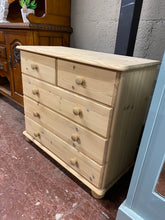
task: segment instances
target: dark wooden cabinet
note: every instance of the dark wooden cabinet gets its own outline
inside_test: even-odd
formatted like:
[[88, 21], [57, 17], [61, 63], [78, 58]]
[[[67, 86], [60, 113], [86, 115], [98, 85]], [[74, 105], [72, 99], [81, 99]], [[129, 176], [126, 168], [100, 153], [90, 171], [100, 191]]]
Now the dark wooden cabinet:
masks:
[[11, 96], [14, 100], [22, 105], [23, 101], [22, 95], [23, 97], [22, 80], [20, 64], [20, 52], [17, 48], [18, 45], [29, 45], [33, 44], [33, 37], [31, 32], [27, 30], [20, 30], [22, 31], [14, 30], [7, 30], [5, 31], [6, 45], [7, 52], [8, 66], [10, 78], [10, 84]]
[[23, 23], [21, 16], [19, 2], [18, 0], [9, 0], [9, 11], [7, 19], [9, 22], [4, 23], [0, 23], [0, 93], [6, 96], [22, 106], [23, 104], [23, 99], [22, 80], [21, 71], [20, 52], [17, 48], [18, 45], [30, 45], [53, 46], [69, 46], [70, 36], [72, 29], [70, 26], [70, 0], [45, 0], [37, 1], [37, 8], [34, 15], [30, 14], [28, 15], [29, 23]]

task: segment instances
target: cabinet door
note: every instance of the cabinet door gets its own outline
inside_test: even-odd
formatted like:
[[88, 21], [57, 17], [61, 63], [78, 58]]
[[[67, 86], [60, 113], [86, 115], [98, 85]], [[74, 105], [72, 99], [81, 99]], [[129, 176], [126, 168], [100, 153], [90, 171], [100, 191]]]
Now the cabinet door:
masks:
[[56, 32], [50, 31], [52, 32], [46, 31], [34, 31], [34, 45], [49, 46], [69, 46], [70, 34], [71, 33], [61, 32]]
[[7, 31], [6, 34], [5, 39], [6, 37], [7, 55], [9, 64], [9, 68], [11, 79], [11, 94], [13, 99], [20, 104], [23, 105], [23, 98], [22, 79], [21, 70], [20, 63], [21, 65], [20, 58], [20, 51], [16, 48], [18, 44], [19, 45], [32, 45], [33, 43], [33, 38], [32, 33], [31, 31], [23, 30], [18, 30], [16, 31]]

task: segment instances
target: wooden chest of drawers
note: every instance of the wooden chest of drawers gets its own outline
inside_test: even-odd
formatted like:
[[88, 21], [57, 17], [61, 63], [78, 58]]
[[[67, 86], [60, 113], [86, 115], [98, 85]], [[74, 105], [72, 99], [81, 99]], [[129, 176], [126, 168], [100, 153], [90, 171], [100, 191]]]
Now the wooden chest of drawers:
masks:
[[156, 68], [159, 62], [157, 61], [115, 55], [82, 50], [62, 47], [18, 46], [21, 51], [21, 55], [24, 99], [25, 119], [26, 129], [23, 134], [32, 141], [68, 170], [91, 189], [93, 196], [99, 198], [103, 197], [106, 191], [131, 167], [134, 162], [143, 125], [155, 77]]

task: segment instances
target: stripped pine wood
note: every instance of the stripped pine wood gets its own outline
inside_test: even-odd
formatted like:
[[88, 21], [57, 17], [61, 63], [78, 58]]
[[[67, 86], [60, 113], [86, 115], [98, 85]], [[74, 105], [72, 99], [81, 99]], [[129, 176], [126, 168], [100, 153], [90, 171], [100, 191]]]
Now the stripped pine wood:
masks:
[[63, 88], [85, 96], [95, 100], [99, 101], [108, 105], [112, 105], [112, 101], [114, 93], [114, 89], [116, 78], [116, 72], [99, 68], [89, 66], [80, 64], [75, 62], [68, 62], [64, 60], [58, 60], [58, 86], [59, 86]]
[[80, 151], [95, 161], [100, 164], [104, 164], [105, 162], [105, 151], [107, 151], [107, 139], [103, 139], [103, 138], [88, 130], [77, 124], [62, 116], [41, 104], [39, 104], [31, 99], [27, 97], [24, 97], [25, 109], [24, 108], [25, 114], [25, 115], [41, 125], [52, 132], [56, 135], [61, 138], [76, 149]]
[[79, 49], [63, 47], [59, 47], [55, 46], [56, 47], [42, 46], [19, 46], [18, 48], [22, 50], [28, 51], [33, 53], [40, 54], [47, 56], [59, 58], [72, 61], [90, 65], [113, 70], [120, 71], [127, 71], [133, 69], [137, 69], [142, 68], [146, 66], [153, 66], [159, 64], [160, 62], [156, 60], [152, 60], [139, 58], [123, 56], [121, 55], [117, 55], [92, 51]]
[[55, 59], [53, 58], [46, 57], [41, 55], [36, 55], [22, 51], [22, 55], [21, 64], [22, 62], [21, 68], [22, 72], [34, 77], [38, 78], [44, 81], [54, 84], [56, 83], [55, 63]]
[[[70, 48], [58, 47], [21, 47], [23, 64], [22, 70], [25, 112], [25, 122], [26, 128], [24, 135], [32, 141], [90, 188], [92, 195], [96, 198], [102, 198], [106, 192], [134, 163], [150, 100], [156, 75], [156, 69], [159, 61], [148, 60], [82, 50]], [[33, 63], [41, 69], [41, 74], [36, 75], [33, 71], [29, 73], [26, 67], [25, 57], [29, 57], [29, 68]], [[48, 67], [50, 61], [51, 72]]]
[[[101, 135], [106, 138], [109, 132], [109, 122], [111, 119], [112, 108], [110, 107], [104, 106], [98, 103], [94, 102], [89, 99], [84, 98], [79, 96], [75, 94], [71, 94], [71, 93], [59, 88], [29, 77], [23, 74], [23, 82], [24, 94], [29, 97], [30, 97], [38, 102], [43, 104], [55, 111], [88, 128]], [[74, 114], [73, 109], [77, 108], [80, 110], [80, 114]], [[33, 90], [38, 91], [38, 94], [33, 94]]]
[[[136, 154], [138, 150], [141, 134], [145, 121], [146, 113], [152, 89], [155, 76], [156, 67], [151, 67], [147, 68], [143, 68], [139, 70], [134, 70], [134, 72], [125, 72], [122, 77], [121, 81], [121, 85], [118, 93], [117, 100], [113, 117], [112, 125], [110, 133], [111, 141], [110, 139], [107, 156], [107, 160], [102, 187], [105, 188], [121, 173], [123, 173], [124, 168], [132, 165], [135, 160]], [[111, 173], [111, 175], [108, 174]]]
[[103, 166], [98, 165], [98, 164], [77, 150], [73, 147], [69, 145], [61, 139], [56, 136], [55, 135], [32, 120], [26, 117], [26, 131], [44, 146], [49, 150], [56, 155], [68, 165], [71, 167], [95, 186], [100, 188], [101, 183], [103, 170]]

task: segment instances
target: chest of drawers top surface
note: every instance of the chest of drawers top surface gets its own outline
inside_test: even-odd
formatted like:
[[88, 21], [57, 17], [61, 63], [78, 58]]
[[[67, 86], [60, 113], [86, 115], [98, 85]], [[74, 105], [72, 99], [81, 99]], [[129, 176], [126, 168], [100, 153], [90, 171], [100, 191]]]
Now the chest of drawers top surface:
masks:
[[95, 66], [114, 70], [121, 71], [125, 71], [138, 68], [142, 68], [142, 67], [155, 65], [160, 63], [159, 61], [155, 60], [144, 59], [140, 58], [130, 57], [105, 53], [98, 52], [86, 50], [56, 46], [19, 46], [16, 48], [30, 52], [36, 53], [57, 58], [60, 58], [68, 60], [82, 63]]

